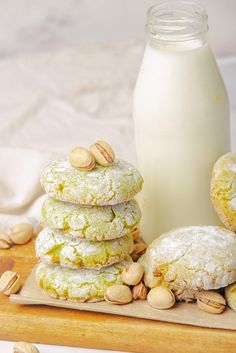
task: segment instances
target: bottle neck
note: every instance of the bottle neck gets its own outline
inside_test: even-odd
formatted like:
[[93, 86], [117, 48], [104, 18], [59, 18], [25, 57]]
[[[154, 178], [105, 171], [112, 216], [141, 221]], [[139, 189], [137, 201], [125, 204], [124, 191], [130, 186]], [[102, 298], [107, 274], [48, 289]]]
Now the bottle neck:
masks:
[[152, 7], [149, 10], [147, 14], [147, 23], [146, 27], [150, 45], [156, 47], [172, 50], [189, 50], [200, 47], [206, 43], [208, 27], [207, 16], [205, 9], [193, 1], [187, 0], [162, 0]]

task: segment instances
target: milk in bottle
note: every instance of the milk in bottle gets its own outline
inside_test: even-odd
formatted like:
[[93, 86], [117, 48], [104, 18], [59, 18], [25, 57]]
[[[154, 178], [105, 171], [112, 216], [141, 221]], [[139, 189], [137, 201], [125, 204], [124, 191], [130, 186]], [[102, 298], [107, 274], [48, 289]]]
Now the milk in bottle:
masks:
[[141, 234], [148, 243], [162, 233], [176, 227], [190, 225], [207, 225], [219, 223], [210, 201], [209, 190], [210, 177], [213, 164], [221, 155], [230, 150], [229, 106], [225, 87], [215, 60], [206, 38], [207, 28], [207, 16], [205, 10], [192, 1], [161, 1], [149, 10], [147, 26], [148, 40], [134, 93], [134, 105], [133, 109], [138, 166], [144, 178], [144, 186], [139, 199], [142, 211]]

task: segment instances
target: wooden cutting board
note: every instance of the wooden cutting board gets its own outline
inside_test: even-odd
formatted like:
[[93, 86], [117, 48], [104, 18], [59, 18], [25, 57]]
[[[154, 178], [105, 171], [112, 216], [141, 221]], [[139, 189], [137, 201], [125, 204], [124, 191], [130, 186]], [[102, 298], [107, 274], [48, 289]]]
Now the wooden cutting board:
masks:
[[[214, 329], [148, 320], [115, 315], [43, 306], [29, 306], [12, 304], [7, 297], [0, 295], [0, 339], [12, 340], [14, 341], [23, 340], [31, 342], [85, 347], [94, 348], [120, 350], [133, 352], [154, 353], [231, 353], [236, 352], [236, 331], [219, 329]], [[37, 261], [34, 256], [34, 244], [32, 242], [23, 246], [15, 246], [8, 250], [0, 250], [0, 274], [8, 269], [13, 269], [21, 274], [23, 282], [27, 277]]]

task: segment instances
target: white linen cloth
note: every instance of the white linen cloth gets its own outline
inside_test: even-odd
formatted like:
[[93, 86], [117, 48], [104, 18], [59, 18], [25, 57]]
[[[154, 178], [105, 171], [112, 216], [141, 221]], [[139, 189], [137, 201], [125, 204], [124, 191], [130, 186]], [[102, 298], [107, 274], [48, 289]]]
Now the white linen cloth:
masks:
[[134, 145], [131, 115], [131, 100], [133, 87], [141, 56], [142, 48], [131, 43], [126, 43], [113, 46], [61, 51], [55, 53], [30, 54], [12, 59], [2, 60], [0, 64], [0, 229], [5, 232], [13, 224], [19, 221], [32, 221], [39, 218], [43, 192], [40, 186], [39, 179], [41, 172], [45, 165], [58, 156], [67, 155], [71, 148], [77, 145], [88, 146], [98, 138], [110, 141], [119, 157], [134, 161]]
[[[28, 221], [32, 222], [40, 217], [40, 208], [43, 192], [40, 186], [39, 177], [44, 166], [56, 157], [67, 155], [71, 148], [77, 145], [88, 146], [99, 137], [111, 142], [118, 156], [131, 162], [135, 162], [135, 153], [132, 117], [132, 93], [143, 52], [143, 46], [131, 42], [125, 42], [107, 46], [65, 50], [38, 54], [29, 54], [10, 59], [0, 60], [0, 230], [5, 231], [14, 223], [21, 221]], [[236, 58], [228, 58], [220, 61], [220, 66], [228, 88], [231, 100], [232, 120], [232, 140], [234, 151], [236, 143], [236, 127], [235, 120], [236, 100], [233, 93], [236, 89]]]
[[[135, 155], [132, 116], [132, 93], [143, 52], [143, 46], [130, 42], [126, 42], [107, 46], [65, 50], [38, 54], [30, 54], [0, 61], [0, 230], [5, 231], [14, 223], [21, 221], [32, 221], [39, 218], [43, 192], [39, 183], [40, 174], [45, 165], [58, 156], [67, 155], [71, 148], [77, 145], [88, 146], [99, 137], [111, 142], [118, 156], [131, 162], [135, 162]], [[232, 99], [236, 88], [236, 59], [221, 60], [221, 67]], [[236, 100], [231, 99], [233, 111], [236, 107]], [[232, 131], [235, 137], [235, 123]]]

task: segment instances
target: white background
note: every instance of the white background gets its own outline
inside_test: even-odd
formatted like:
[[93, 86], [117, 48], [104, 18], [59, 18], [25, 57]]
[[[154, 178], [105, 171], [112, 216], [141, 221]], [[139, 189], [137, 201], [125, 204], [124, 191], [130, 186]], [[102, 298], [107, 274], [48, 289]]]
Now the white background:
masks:
[[[146, 9], [155, 2], [147, 0], [41, 0], [0, 0], [0, 58], [10, 58], [32, 52], [53, 51], [71, 47], [91, 46], [98, 43], [113, 43], [117, 41], [122, 42], [132, 40], [144, 42], [145, 38], [144, 29]], [[230, 77], [235, 77], [235, 61], [226, 57], [233, 57], [236, 53], [236, 0], [202, 0], [201, 3], [206, 6], [209, 17], [210, 30], [209, 36], [212, 47], [217, 57], [224, 61], [233, 62], [229, 69], [225, 69], [224, 74], [231, 96], [231, 108], [235, 108], [236, 102], [233, 98], [235, 83]], [[88, 350], [77, 348], [71, 348], [39, 346], [41, 353], [62, 353], [97, 352], [97, 350]], [[13, 351], [13, 344], [0, 341], [0, 353], [9, 353]]]
[[[144, 40], [145, 36], [144, 29], [145, 19], [145, 15], [147, 8], [155, 3], [155, 0], [42, 0], [0, 0], [0, 56], [12, 55], [29, 51], [63, 48], [70, 46], [75, 46], [92, 44], [97, 42], [104, 43], [115, 41], [122, 41], [128, 39]], [[236, 15], [236, 0], [199, 0], [205, 6], [209, 15], [209, 22], [210, 28], [209, 37], [213, 48], [217, 56], [222, 56], [236, 53], [236, 27], [235, 23]]]

